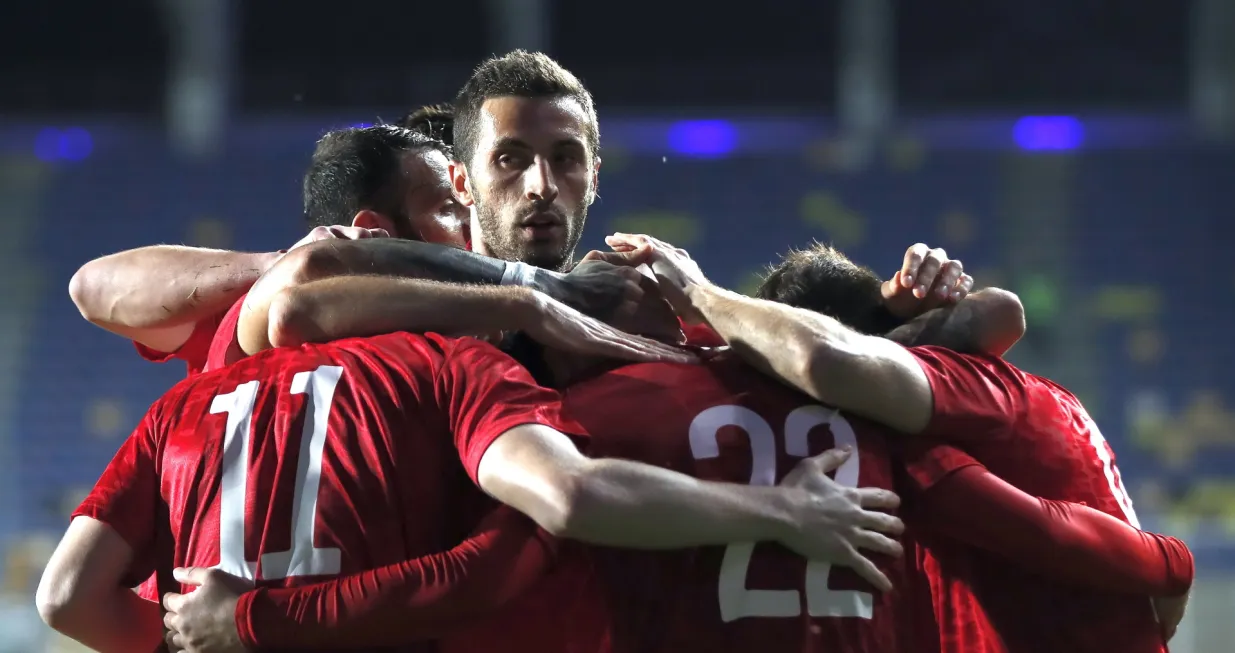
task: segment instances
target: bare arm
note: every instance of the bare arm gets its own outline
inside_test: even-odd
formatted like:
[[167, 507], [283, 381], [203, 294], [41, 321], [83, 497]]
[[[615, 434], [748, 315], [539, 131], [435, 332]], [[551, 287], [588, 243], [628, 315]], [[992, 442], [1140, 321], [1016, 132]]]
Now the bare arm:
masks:
[[242, 295], [280, 257], [279, 253], [248, 253], [169, 245], [156, 245], [126, 251], [98, 258], [83, 265], [70, 280], [69, 293], [84, 318], [107, 330], [162, 352], [174, 352], [189, 339], [197, 320], [224, 311]]
[[888, 338], [906, 346], [931, 345], [940, 346], [962, 353], [979, 353], [1001, 357], [1024, 335], [1026, 328], [1024, 309], [1016, 294], [1000, 289], [988, 288], [973, 293], [956, 305], [931, 310], [887, 334]]
[[592, 459], [584, 456], [567, 436], [544, 426], [524, 425], [506, 432], [487, 449], [477, 469], [478, 483], [487, 493], [528, 515], [550, 534], [603, 545], [648, 549], [675, 548], [743, 541], [778, 540], [794, 528], [794, 497], [778, 488], [708, 483], [672, 471], [635, 462], [611, 459]]
[[485, 286], [453, 284], [407, 278], [372, 276], [339, 276], [310, 282], [282, 290], [269, 301], [247, 302], [238, 326], [239, 342], [248, 354], [271, 347], [290, 346], [313, 342], [326, 342], [345, 337], [367, 336], [402, 330], [467, 335], [490, 334], [506, 330], [520, 330], [537, 311], [535, 290], [516, 286]]
[[45, 570], [36, 594], [37, 608], [45, 623], [59, 632], [97, 651], [104, 653], [129, 653], [155, 650], [163, 640], [163, 625], [159, 605], [142, 599], [122, 584], [122, 579], [133, 559], [134, 551], [117, 532], [102, 522], [86, 517], [78, 517], [73, 520]]
[[737, 352], [754, 365], [820, 401], [880, 422], [906, 433], [921, 432], [929, 422], [934, 406], [929, 380], [910, 352], [903, 347], [884, 338], [859, 334], [832, 318], [806, 310], [744, 296], [708, 283], [687, 286], [686, 294], [691, 304], [703, 317]]
[[811, 559], [826, 559], [855, 568], [862, 576], [882, 589], [890, 589], [889, 579], [855, 549], [862, 548], [899, 556], [901, 547], [883, 533], [898, 535], [903, 527], [899, 520], [888, 513], [868, 511], [864, 508], [894, 508], [899, 500], [889, 491], [870, 488], [850, 491], [840, 488], [826, 475], [846, 459], [848, 454], [837, 449], [803, 461], [777, 488], [704, 481], [670, 470], [627, 460], [589, 458], [581, 454], [568, 437], [548, 427], [528, 424], [511, 429], [500, 436], [484, 452], [475, 474], [480, 487], [497, 499], [525, 513], [551, 534], [601, 545], [643, 549], [664, 549], [754, 541], [774, 540]]
[[[328, 240], [294, 249], [264, 275], [248, 294], [238, 333], [243, 350], [250, 354], [272, 346], [401, 330], [436, 330], [472, 333], [510, 327], [504, 307], [521, 305], [531, 296], [511, 289], [521, 287], [535, 289], [556, 300], [590, 314], [605, 314], [642, 293], [637, 271], [597, 261], [585, 261], [566, 275], [517, 263], [506, 262], [457, 249], [413, 241], [388, 239]], [[320, 284], [299, 292], [290, 291], [305, 284], [345, 276], [332, 284]], [[492, 315], [483, 314], [494, 307], [494, 302], [502, 306]], [[418, 282], [401, 282], [393, 277], [422, 280]], [[479, 288], [501, 284], [503, 288]]]

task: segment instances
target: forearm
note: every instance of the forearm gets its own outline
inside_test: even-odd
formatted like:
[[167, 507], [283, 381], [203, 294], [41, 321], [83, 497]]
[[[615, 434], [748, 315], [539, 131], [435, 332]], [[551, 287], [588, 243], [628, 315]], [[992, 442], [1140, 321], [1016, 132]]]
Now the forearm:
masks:
[[882, 338], [857, 333], [830, 316], [765, 300], [751, 298], [713, 286], [695, 286], [687, 292], [691, 303], [740, 356], [756, 367], [822, 402], [888, 425], [907, 434], [919, 432], [929, 421], [933, 407], [931, 390], [925, 374], [908, 351]]
[[1064, 582], [1099, 590], [1175, 597], [1187, 592], [1193, 580], [1193, 559], [1185, 544], [1174, 538], [1143, 532], [1111, 516], [1082, 505], [1040, 499], [1027, 494], [1006, 483], [982, 467], [972, 466], [957, 471], [922, 493], [923, 515], [933, 527], [951, 538], [1007, 558], [1030, 571]]
[[116, 326], [138, 329], [158, 328], [193, 323], [205, 316], [224, 311], [242, 295], [280, 257], [279, 253], [250, 253], [168, 245], [156, 245], [122, 252], [93, 260], [80, 268], [70, 281], [70, 295], [85, 318], [105, 328]]
[[981, 353], [1000, 357], [1015, 344], [1025, 332], [1025, 322], [1023, 308], [1018, 297], [1014, 294], [1000, 289], [988, 288], [974, 293], [955, 305], [930, 311], [888, 333], [887, 338], [906, 346], [935, 345], [963, 353]]
[[692, 304], [716, 332], [747, 362], [818, 399], [818, 390], [807, 363], [823, 338], [844, 339], [845, 331], [838, 321], [812, 312], [777, 303], [752, 299], [714, 285], [690, 287], [687, 294]]
[[777, 540], [790, 527], [791, 521], [787, 497], [780, 488], [708, 482], [655, 466], [617, 459], [597, 459], [580, 475], [568, 517], [556, 535], [599, 545], [643, 549], [672, 549], [750, 541]]
[[491, 513], [471, 537], [451, 551], [305, 587], [292, 589], [264, 589], [244, 594], [236, 607], [236, 623], [243, 642], [252, 649], [390, 647], [405, 646], [417, 640], [439, 637], [466, 626], [468, 621], [484, 616], [532, 586], [550, 566], [554, 546], [526, 517], [504, 506]]
[[117, 586], [114, 592], [89, 603], [71, 607], [54, 615], [43, 615], [49, 626], [64, 635], [100, 653], [132, 653], [136, 651], [154, 651], [162, 641], [163, 633], [162, 615], [158, 605], [137, 596], [131, 589]]
[[327, 342], [341, 338], [374, 335], [396, 331], [433, 332], [462, 335], [477, 335], [519, 330], [535, 311], [535, 291], [517, 286], [483, 286], [445, 283], [405, 278], [368, 276], [342, 276], [307, 283], [285, 290], [265, 307], [248, 305], [240, 327], [241, 343], [248, 354], [272, 346], [293, 346], [310, 342]]
[[299, 280], [306, 281], [345, 274], [395, 276], [448, 282], [493, 285], [500, 284], [507, 269], [507, 262], [451, 247], [401, 239], [381, 238], [377, 239], [347, 240], [335, 239], [321, 241], [305, 247], [297, 256], [303, 260], [304, 275]]

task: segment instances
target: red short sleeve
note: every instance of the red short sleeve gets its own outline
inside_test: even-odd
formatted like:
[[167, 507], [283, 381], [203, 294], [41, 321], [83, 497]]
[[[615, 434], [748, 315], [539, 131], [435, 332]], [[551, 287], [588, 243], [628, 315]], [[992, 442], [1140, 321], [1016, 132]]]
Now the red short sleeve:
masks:
[[144, 359], [152, 362], [161, 363], [176, 359], [185, 361], [189, 376], [199, 373], [205, 368], [211, 343], [225, 313], [219, 313], [203, 318], [197, 322], [188, 340], [173, 352], [160, 352], [134, 340], [134, 344], [138, 352]]
[[1025, 375], [1010, 364], [996, 357], [960, 354], [940, 347], [914, 347], [907, 350], [912, 353], [929, 379], [934, 401], [933, 415], [924, 435], [960, 442], [970, 438], [983, 440], [1010, 435], [1023, 415], [1027, 404]]
[[709, 326], [705, 324], [689, 324], [679, 319], [680, 326], [686, 339], [686, 344], [699, 347], [718, 347], [726, 345], [724, 339], [714, 330]]
[[210, 343], [204, 366], [204, 371], [215, 371], [244, 357], [237, 338], [237, 328], [246, 295], [241, 296], [226, 313], [222, 316]]
[[954, 472], [967, 467], [981, 465], [975, 458], [958, 448], [922, 438], [906, 438], [902, 451], [902, 460], [906, 471], [911, 480], [922, 490], [928, 489]]
[[474, 481], [480, 460], [491, 443], [509, 429], [525, 424], [542, 424], [576, 436], [584, 433], [581, 426], [562, 415], [559, 393], [536, 384], [529, 372], [510, 357], [487, 343], [471, 338], [465, 338], [444, 344], [445, 357], [437, 375], [435, 391], [440, 405], [446, 411], [457, 448], [468, 473]]
[[73, 513], [72, 517], [88, 517], [104, 523], [111, 527], [134, 549], [134, 566], [124, 578], [128, 586], [135, 586], [145, 580], [154, 569], [156, 554], [158, 504], [160, 500], [159, 484], [155, 461], [156, 452], [155, 427], [152, 408], [118, 451], [86, 498]]

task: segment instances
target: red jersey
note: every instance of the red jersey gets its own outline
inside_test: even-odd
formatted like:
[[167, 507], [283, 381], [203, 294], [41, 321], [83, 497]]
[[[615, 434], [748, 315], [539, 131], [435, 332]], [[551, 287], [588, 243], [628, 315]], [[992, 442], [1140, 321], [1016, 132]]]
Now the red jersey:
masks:
[[191, 376], [204, 370], [213, 338], [220, 325], [225, 313], [221, 312], [202, 319], [196, 323], [193, 331], [187, 341], [174, 352], [162, 352], [151, 348], [139, 342], [133, 341], [140, 356], [148, 361], [160, 363], [175, 359], [185, 361], [187, 369], [187, 375]]
[[479, 493], [467, 478], [456, 447], [481, 450], [508, 429], [527, 422], [557, 426], [558, 394], [536, 386], [522, 366], [479, 340], [397, 334], [267, 351], [219, 371], [197, 375], [177, 385], [152, 406], [75, 514], [107, 522], [134, 547], [136, 561], [129, 580], [138, 581], [155, 568], [163, 575], [172, 566], [215, 567], [265, 586], [285, 586], [396, 563], [449, 548], [474, 526], [476, 512], [459, 508], [480, 505]]
[[246, 356], [238, 341], [237, 329], [244, 303], [247, 297], [247, 293], [240, 297], [226, 313], [222, 315], [207, 348], [207, 353], [203, 367], [203, 371], [214, 371], [240, 360]]
[[[134, 340], [134, 344], [139, 354], [148, 361], [162, 363], [174, 359], [182, 360], [186, 363], [187, 375], [190, 377], [208, 369], [218, 369], [208, 367], [208, 361], [213, 342], [225, 319], [231, 313], [221, 312], [200, 320], [196, 323], [189, 339], [174, 352], [160, 352]], [[155, 603], [160, 602], [157, 576], [152, 575], [141, 584], [137, 591], [139, 596]], [[235, 332], [235, 324], [240, 312], [236, 311], [236, 316], [232, 320], [231, 332]]]
[[[494, 622], [443, 643], [443, 650], [679, 652], [772, 651], [841, 651], [865, 653], [920, 650], [921, 639], [904, 629], [900, 603], [868, 586], [850, 570], [807, 560], [772, 542], [665, 552], [651, 552], [567, 544], [559, 568]], [[708, 480], [772, 486], [801, 459], [835, 446], [852, 445], [856, 453], [837, 471], [837, 481], [848, 486], [892, 488], [892, 472], [881, 427], [822, 406], [754, 371], [731, 355], [723, 355], [699, 365], [632, 364], [572, 386], [564, 395], [565, 413], [589, 434], [588, 455], [639, 460]], [[905, 581], [901, 563], [885, 559], [880, 566], [897, 587]]]
[[[934, 347], [910, 348], [929, 378], [934, 396], [934, 414], [924, 436], [907, 445], [906, 467], [920, 488], [928, 488], [958, 469], [978, 464], [1022, 491], [1044, 499], [1084, 504], [1139, 528], [1133, 505], [1122, 484], [1113, 451], [1077, 398], [1057, 383], [1023, 372], [998, 357], [969, 356]], [[986, 553], [940, 541], [931, 543], [921, 564], [931, 573], [937, 600], [953, 603], [951, 615], [940, 615], [940, 635], [946, 650], [971, 651], [978, 647], [966, 639], [976, 633], [975, 623], [989, 621], [1008, 651], [1037, 653], [1041, 651], [1159, 653], [1166, 649], [1149, 600], [1143, 596], [1082, 590], [1048, 581]], [[944, 439], [964, 447], [932, 446], [926, 440]], [[978, 605], [962, 606], [969, 590]]]

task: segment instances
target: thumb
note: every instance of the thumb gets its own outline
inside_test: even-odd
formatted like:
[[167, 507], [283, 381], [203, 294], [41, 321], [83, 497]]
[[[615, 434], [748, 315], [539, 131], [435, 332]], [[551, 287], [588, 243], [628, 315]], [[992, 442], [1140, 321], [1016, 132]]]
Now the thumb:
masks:
[[183, 584], [197, 586], [203, 585], [208, 577], [210, 569], [199, 567], [189, 567], [187, 568], [175, 568], [173, 571], [173, 578], [177, 581]]
[[904, 288], [902, 283], [903, 271], [899, 271], [890, 279], [884, 282], [881, 286], [881, 294], [884, 299], [888, 299], [897, 296]]
[[848, 460], [852, 452], [850, 446], [846, 446], [841, 448], [834, 448], [824, 452], [813, 458], [822, 473], [829, 473], [839, 468], [842, 464]]

